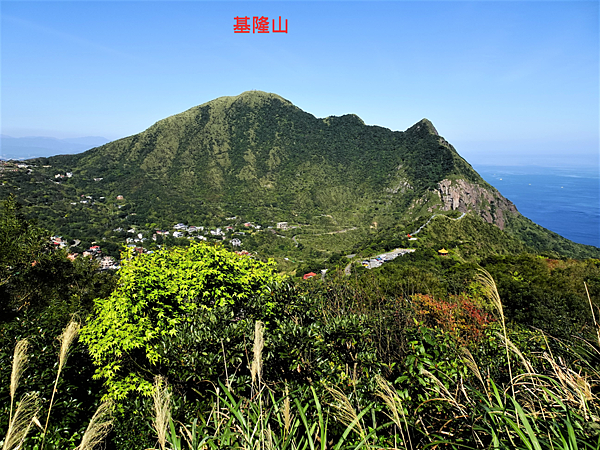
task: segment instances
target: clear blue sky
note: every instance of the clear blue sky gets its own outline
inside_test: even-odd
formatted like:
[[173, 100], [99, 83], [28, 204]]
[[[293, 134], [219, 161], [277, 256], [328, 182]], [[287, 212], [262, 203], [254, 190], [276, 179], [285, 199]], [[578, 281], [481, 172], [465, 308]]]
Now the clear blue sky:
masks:
[[[105, 1], [40, 2], [0, 1], [2, 21], [1, 39], [1, 132], [14, 137], [38, 135], [62, 138], [94, 135], [114, 139], [141, 132], [158, 120], [220, 96], [236, 95], [251, 88], [276, 93], [318, 117], [355, 113], [367, 123], [402, 131], [427, 116], [442, 134], [471, 162], [525, 162], [557, 160], [597, 164], [599, 147], [599, 1], [553, 2], [539, 1], [347, 2], [303, 2]], [[234, 34], [234, 17], [243, 15], [288, 19], [288, 34]]]

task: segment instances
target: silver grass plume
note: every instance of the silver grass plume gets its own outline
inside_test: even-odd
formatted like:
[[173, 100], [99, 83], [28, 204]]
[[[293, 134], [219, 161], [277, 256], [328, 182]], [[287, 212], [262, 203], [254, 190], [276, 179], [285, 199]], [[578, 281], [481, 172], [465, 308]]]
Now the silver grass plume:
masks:
[[39, 409], [38, 397], [37, 393], [29, 393], [24, 395], [17, 408], [13, 417], [9, 424], [9, 428], [4, 440], [4, 444], [1, 450], [16, 450], [20, 449], [27, 435], [35, 417]]
[[502, 303], [497, 290], [496, 284], [492, 276], [484, 269], [480, 269], [478, 280], [483, 286], [485, 294], [499, 313], [502, 323], [507, 361], [511, 385], [512, 397], [515, 398], [515, 392], [513, 380], [512, 368], [510, 360], [509, 347], [509, 340], [507, 334], [505, 320]]
[[81, 325], [73, 319], [63, 331], [63, 332], [58, 338], [61, 344], [61, 347], [59, 353], [59, 364], [56, 379], [54, 385], [44, 429], [41, 447], [41, 450], [43, 450], [51, 412], [56, 391], [58, 381], [60, 377], [60, 374], [66, 362], [69, 350], [72, 344], [78, 335]]
[[12, 419], [12, 416], [15, 394], [18, 387], [19, 381], [24, 370], [27, 360], [28, 341], [25, 339], [18, 341], [15, 347], [12, 368], [10, 390], [11, 402], [9, 423]]
[[558, 361], [553, 357], [551, 357], [544, 353], [543, 358], [549, 362], [555, 374], [555, 378], [560, 386], [561, 390], [557, 394], [565, 401], [578, 404], [578, 406], [584, 413], [587, 419], [588, 413], [586, 403], [594, 399], [594, 395], [592, 391], [592, 387], [586, 378], [570, 369], [566, 366], [560, 357]]
[[511, 351], [517, 355], [521, 361], [521, 362], [528, 372], [530, 374], [534, 374], [535, 370], [531, 364], [525, 357], [522, 353], [515, 345], [510, 339], [506, 339], [502, 334], [496, 333], [499, 338], [511, 349]]
[[289, 434], [292, 423], [292, 417], [290, 404], [289, 391], [287, 384], [285, 390], [285, 394], [283, 411], [284, 425], [286, 435]]
[[255, 328], [253, 350], [253, 359], [251, 369], [252, 383], [254, 384], [258, 378], [259, 382], [262, 375], [262, 351], [264, 347], [264, 323], [258, 320], [255, 324]]
[[155, 377], [153, 396], [155, 412], [154, 425], [161, 449], [166, 450], [166, 436], [171, 418], [171, 395], [165, 380], [163, 377]]
[[593, 320], [597, 335], [598, 343], [600, 346], [600, 327], [596, 320], [596, 319], [591, 299], [588, 288], [586, 283], [584, 281], [584, 285], [588, 299], [590, 306], [591, 311]]
[[76, 338], [79, 332], [81, 325], [75, 321], [71, 321], [67, 327], [64, 330], [60, 337], [58, 338], [61, 343], [61, 346], [59, 356], [59, 374], [66, 362], [69, 350], [73, 342]]
[[481, 373], [475, 360], [471, 352], [466, 347], [462, 347], [461, 350], [464, 355], [463, 360], [467, 366], [476, 376], [483, 386], [485, 388], [487, 388], [483, 380]]
[[104, 402], [99, 406], [86, 429], [80, 444], [75, 450], [93, 450], [98, 445], [102, 443], [111, 429], [113, 421], [112, 413], [113, 411], [113, 405], [111, 401]]
[[[400, 432], [404, 443], [408, 442], [407, 448], [413, 448], [403, 406], [402, 401], [397, 392], [389, 382], [379, 375], [376, 376], [377, 390], [377, 395], [383, 399], [391, 413], [388, 415], [396, 425]], [[402, 426], [404, 425], [406, 432], [406, 437]]]
[[459, 410], [463, 416], [467, 414], [463, 408], [448, 390], [444, 384], [433, 374], [425, 369], [422, 368], [420, 371], [421, 374], [426, 376], [434, 382], [437, 387], [439, 392], [443, 399], [447, 401]]
[[349, 399], [342, 391], [331, 386], [327, 385], [326, 388], [333, 400], [333, 402], [329, 404], [338, 411], [340, 421], [347, 427], [352, 429], [356, 427], [359, 434], [363, 440], [366, 436], [365, 431], [358, 418], [357, 412], [351, 404]]

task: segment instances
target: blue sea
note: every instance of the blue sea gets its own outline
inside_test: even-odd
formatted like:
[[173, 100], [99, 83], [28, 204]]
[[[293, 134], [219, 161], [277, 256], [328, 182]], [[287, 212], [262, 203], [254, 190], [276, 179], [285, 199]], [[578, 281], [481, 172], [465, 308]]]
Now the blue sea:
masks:
[[600, 173], [598, 167], [575, 167], [553, 168], [534, 166], [506, 166], [474, 165], [474, 169], [489, 183], [498, 189], [502, 195], [512, 201], [522, 214], [538, 224], [575, 242], [600, 247]]

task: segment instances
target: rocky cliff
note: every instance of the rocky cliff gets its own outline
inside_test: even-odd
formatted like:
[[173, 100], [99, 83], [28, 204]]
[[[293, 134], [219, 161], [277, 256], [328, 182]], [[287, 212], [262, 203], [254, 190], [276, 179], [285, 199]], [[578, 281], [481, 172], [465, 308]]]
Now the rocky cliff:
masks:
[[519, 213], [513, 203], [501, 195], [497, 190], [490, 186], [479, 185], [462, 179], [444, 179], [438, 183], [438, 187], [436, 192], [442, 202], [441, 210], [446, 211], [457, 210], [463, 212], [474, 211], [487, 222], [497, 225], [500, 229], [504, 229], [506, 224], [506, 215], [518, 215]]

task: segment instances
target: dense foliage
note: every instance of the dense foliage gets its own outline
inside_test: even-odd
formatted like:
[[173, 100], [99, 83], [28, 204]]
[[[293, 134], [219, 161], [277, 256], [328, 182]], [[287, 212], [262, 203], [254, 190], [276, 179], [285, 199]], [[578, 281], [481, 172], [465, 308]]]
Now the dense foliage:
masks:
[[[89, 348], [76, 344], [61, 379], [47, 448], [62, 448], [77, 443], [102, 395], [120, 399], [113, 432], [108, 438], [109, 448], [136, 449], [157, 446], [149, 422], [154, 413], [149, 395], [158, 391], [153, 378], [158, 375], [169, 385], [173, 422], [168, 438], [174, 448], [182, 448], [186, 433], [177, 423], [197, 433], [209, 448], [236, 447], [249, 448], [267, 437], [252, 427], [264, 427], [282, 447], [315, 444], [316, 434], [346, 449], [358, 446], [422, 448], [437, 441], [483, 449], [498, 440], [497, 448], [524, 448], [531, 437], [524, 427], [511, 432], [493, 411], [501, 411], [516, 424], [528, 420], [542, 442], [571, 434], [579, 442], [598, 442], [598, 427], [592, 419], [598, 408], [595, 384], [599, 360], [589, 339], [595, 337], [593, 321], [582, 307], [579, 282], [585, 281], [595, 302], [600, 292], [598, 261], [555, 261], [528, 255], [489, 257], [481, 262], [496, 278], [505, 307], [500, 311], [478, 279], [478, 266], [422, 249], [374, 271], [357, 273], [355, 277], [332, 275], [324, 282], [313, 280], [296, 286], [275, 274], [272, 265], [227, 252], [222, 248], [204, 244], [127, 257], [112, 295], [99, 298], [82, 335]], [[2, 326], [4, 368], [10, 365], [12, 343], [27, 335], [32, 341], [31, 356], [37, 363], [28, 369], [19, 389], [49, 394], [57, 345], [50, 345], [67, 318], [52, 317], [52, 310], [33, 310]], [[545, 290], [570, 301], [557, 302], [547, 317], [540, 313], [524, 316], [516, 294], [524, 284], [534, 287], [530, 298], [532, 310], [545, 305]], [[547, 331], [560, 330], [561, 341], [522, 326], [530, 323]], [[524, 376], [537, 377], [526, 390], [515, 381]], [[541, 409], [556, 421], [537, 421]], [[100, 381], [92, 380], [92, 355]], [[34, 432], [26, 441], [33, 445], [41, 439]], [[359, 422], [344, 418], [351, 408]], [[583, 395], [573, 387], [579, 385], [589, 390]], [[531, 388], [539, 394], [531, 404]]]
[[[201, 381], [210, 370], [197, 370], [197, 366], [209, 368], [208, 362], [195, 359], [209, 348], [215, 352], [214, 341], [228, 338], [226, 331], [219, 327], [225, 319], [234, 323], [237, 330], [244, 330], [248, 321], [252, 327], [258, 311], [264, 321], [275, 314], [275, 303], [268, 300], [268, 286], [280, 282], [280, 277], [273, 273], [272, 265], [259, 262], [244, 256], [239, 256], [218, 247], [193, 243], [190, 247], [159, 251], [150, 255], [134, 257], [130, 253], [119, 273], [118, 286], [109, 297], [97, 301], [94, 316], [82, 333], [82, 339], [88, 346], [96, 364], [100, 367], [97, 376], [105, 379], [110, 397], [124, 399], [131, 390], [148, 395], [152, 389], [153, 374], [164, 372], [170, 376], [197, 383]], [[195, 336], [187, 346], [181, 340], [181, 333]], [[211, 329], [207, 314], [211, 313], [215, 328]], [[256, 297], [267, 299], [259, 304]], [[234, 367], [242, 362], [236, 360]], [[192, 356], [185, 351], [194, 351]]]
[[[3, 381], [0, 385], [0, 435], [5, 435], [8, 426], [10, 401], [6, 401], [9, 397], [13, 352], [16, 342], [28, 339], [31, 363], [20, 382], [20, 392], [33, 392], [38, 394], [41, 404], [48, 406], [56, 373], [58, 345], [56, 338], [72, 318], [83, 319], [92, 309], [93, 299], [110, 293], [114, 285], [110, 273], [99, 273], [96, 264], [87, 259], [68, 260], [64, 251], [54, 249], [49, 240], [49, 233], [23, 217], [15, 200], [11, 198], [3, 204], [0, 214], [0, 271], [3, 277], [0, 289], [0, 376]], [[82, 344], [76, 344], [72, 350], [71, 356], [63, 370], [63, 376], [58, 385], [59, 393], [55, 400], [53, 417], [49, 423], [46, 449], [61, 449], [74, 446], [76, 441], [80, 439], [101, 395], [100, 384], [92, 379], [94, 371], [88, 351]], [[31, 436], [31, 446], [35, 441], [39, 446], [40, 436]]]

